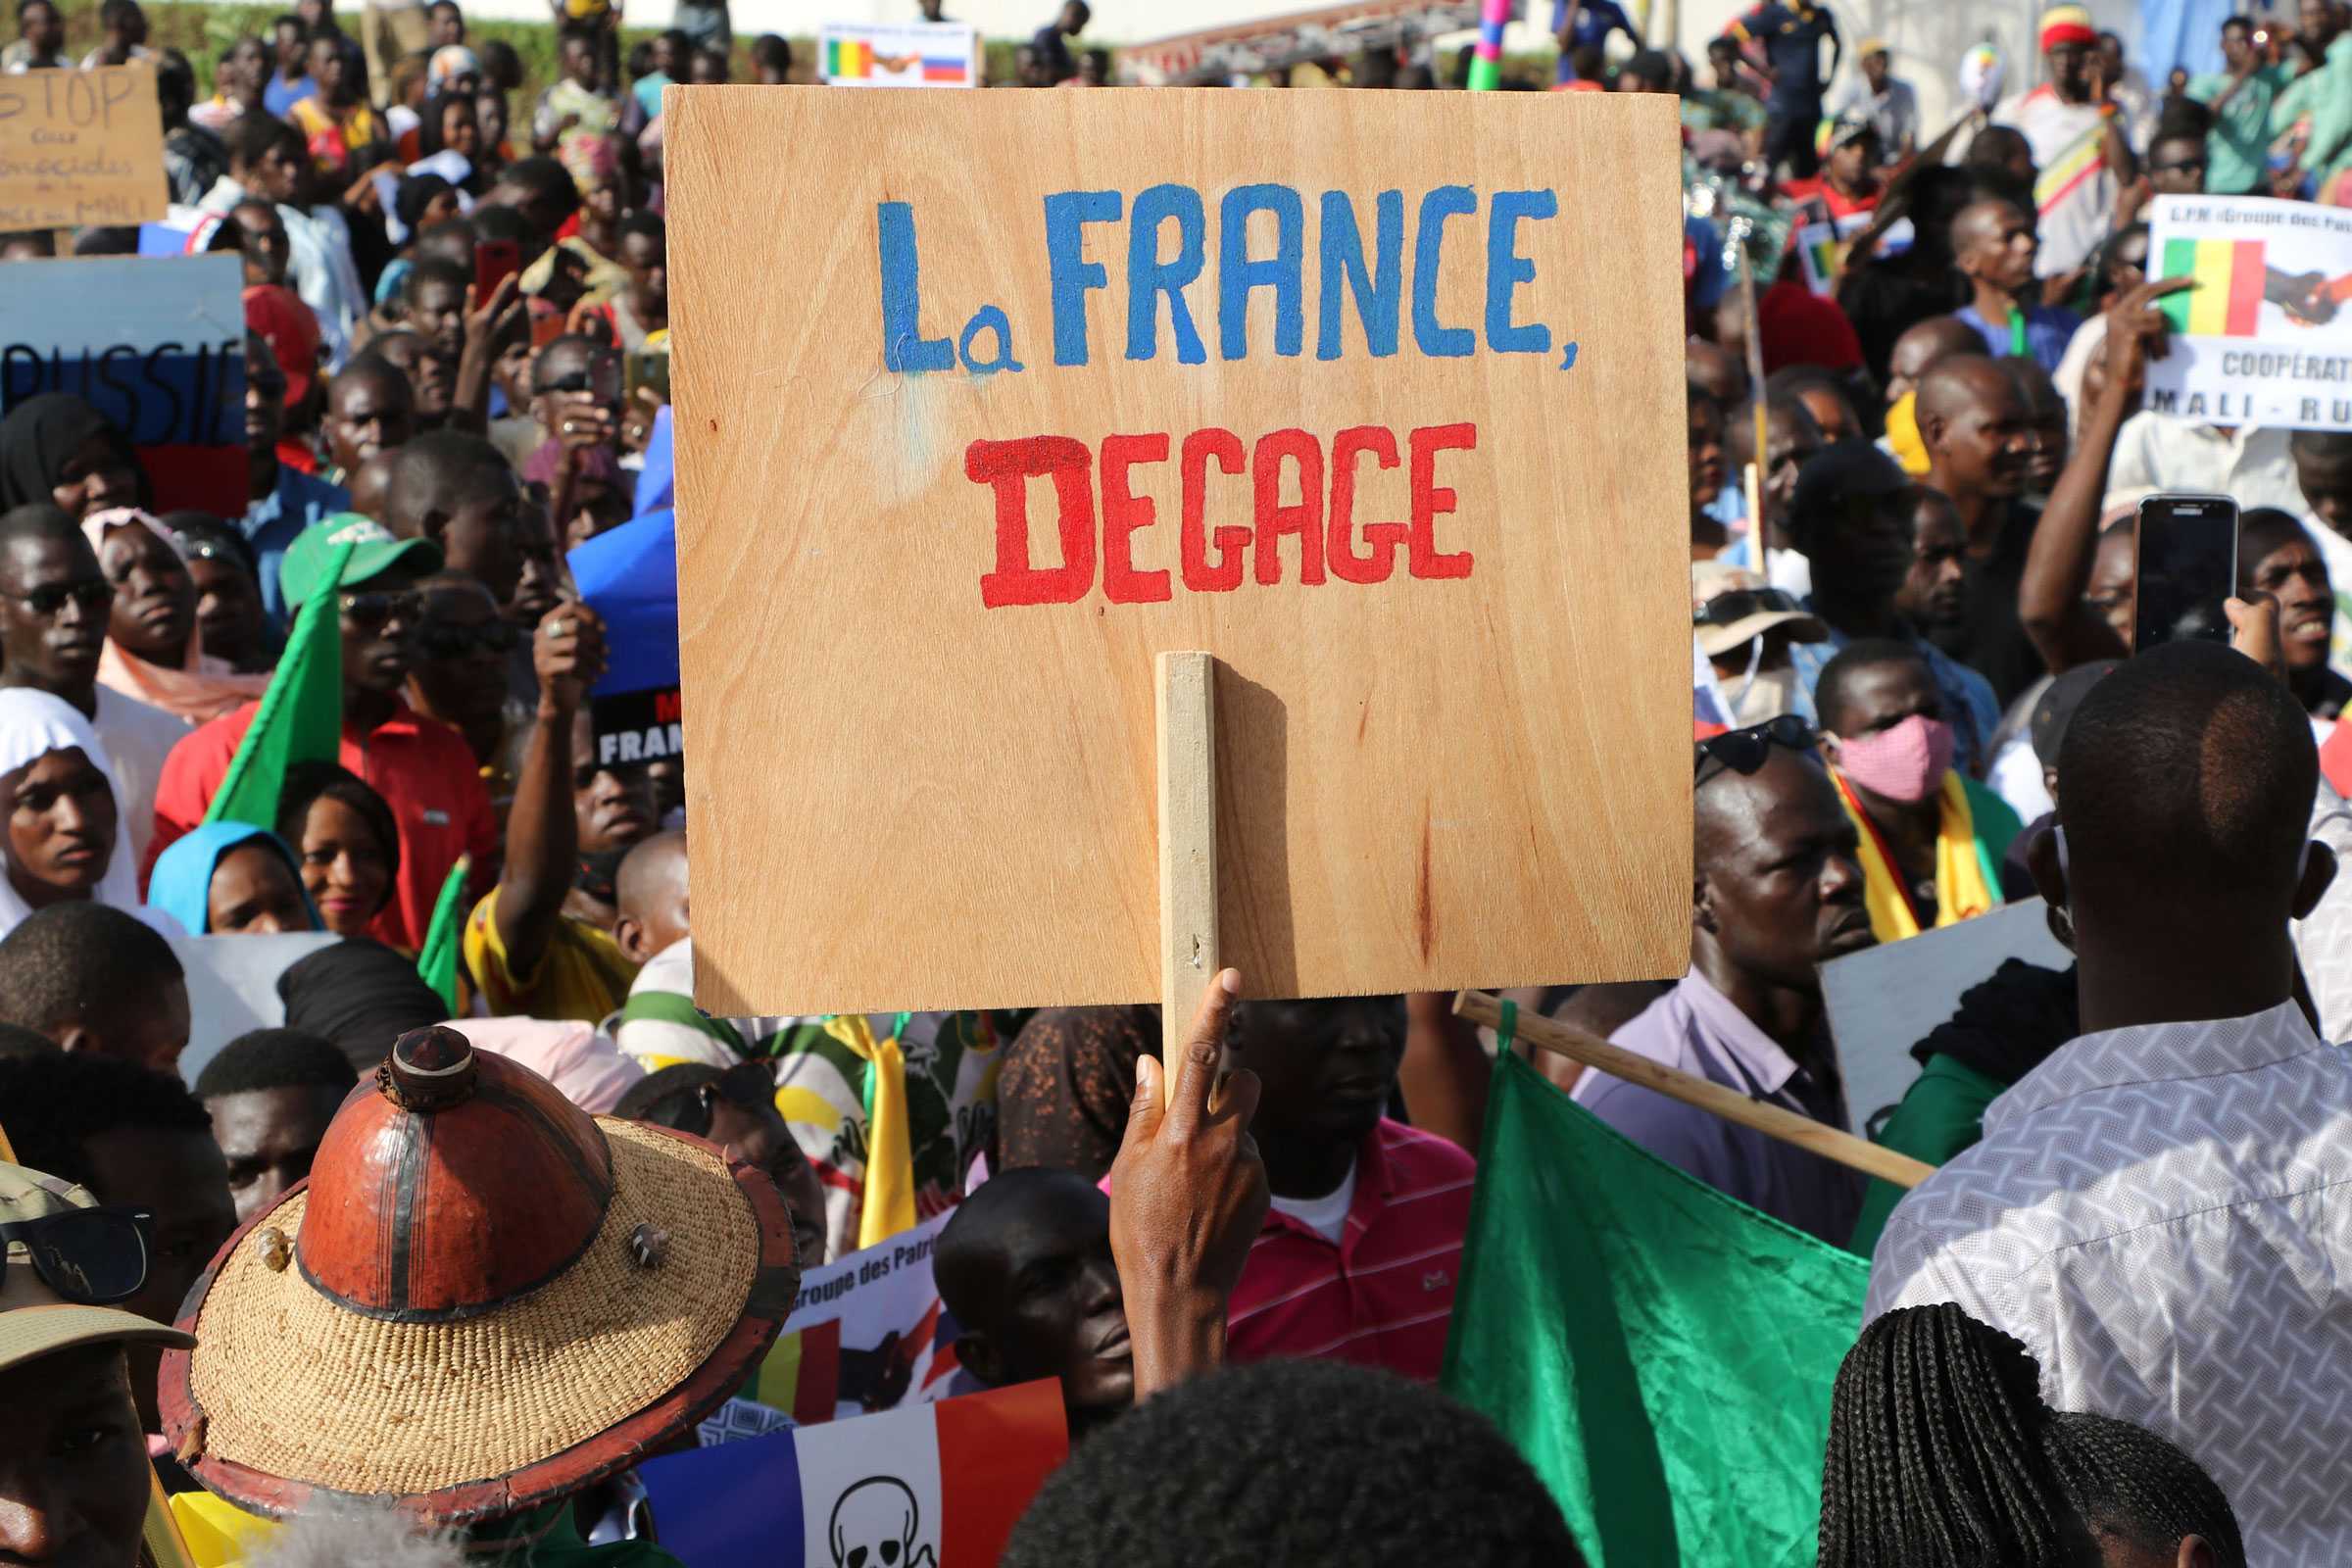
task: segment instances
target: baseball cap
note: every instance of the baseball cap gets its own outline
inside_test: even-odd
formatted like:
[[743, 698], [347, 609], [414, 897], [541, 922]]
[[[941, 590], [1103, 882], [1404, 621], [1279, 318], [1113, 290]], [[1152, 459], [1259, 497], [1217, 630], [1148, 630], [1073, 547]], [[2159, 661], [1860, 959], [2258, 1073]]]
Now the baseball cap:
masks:
[[264, 339], [286, 381], [285, 406], [293, 409], [307, 397], [319, 368], [322, 338], [314, 313], [306, 303], [288, 287], [265, 284], [245, 287], [242, 298], [246, 326]]
[[2035, 703], [2030, 720], [2031, 745], [2036, 760], [2045, 767], [2056, 766], [2064, 734], [2077, 709], [2097, 681], [2120, 666], [2121, 660], [2107, 659], [2074, 666], [2053, 679]]
[[1816, 151], [1822, 156], [1864, 136], [1876, 137], [1876, 124], [1867, 114], [1857, 110], [1848, 110], [1834, 117], [1824, 119], [1819, 123], [1816, 135]]
[[381, 524], [358, 513], [338, 513], [300, 532], [288, 547], [279, 566], [282, 593], [289, 607], [306, 603], [323, 584], [336, 549], [348, 542], [355, 547], [333, 586], [349, 588], [397, 568], [420, 577], [441, 569], [444, 554], [428, 539], [399, 539]]
[[1891, 54], [1890, 48], [1886, 40], [1882, 36], [1870, 36], [1862, 39], [1856, 47], [1856, 58], [1865, 58], [1874, 54]]
[[[108, 1244], [102, 1222], [87, 1237], [11, 1235], [7, 1238], [5, 1269], [0, 1272], [0, 1371], [57, 1351], [109, 1343], [144, 1343], [184, 1348], [194, 1346], [194, 1337], [117, 1307], [71, 1300], [50, 1283], [49, 1275], [67, 1269], [97, 1268]], [[0, 1163], [0, 1224], [19, 1225], [79, 1213], [106, 1216], [87, 1190], [54, 1176], [10, 1163]], [[136, 1275], [143, 1279], [146, 1257], [142, 1249], [136, 1259]], [[45, 1267], [34, 1255], [36, 1246], [50, 1253]]]
[[[1792, 642], [1826, 642], [1829, 632], [1822, 621], [1751, 569], [1710, 559], [1692, 564], [1692, 599], [1695, 634], [1704, 653], [1711, 659], [1742, 646], [1775, 627], [1788, 626]], [[1702, 622], [1696, 617], [1711, 605], [1717, 606], [1713, 618]]]

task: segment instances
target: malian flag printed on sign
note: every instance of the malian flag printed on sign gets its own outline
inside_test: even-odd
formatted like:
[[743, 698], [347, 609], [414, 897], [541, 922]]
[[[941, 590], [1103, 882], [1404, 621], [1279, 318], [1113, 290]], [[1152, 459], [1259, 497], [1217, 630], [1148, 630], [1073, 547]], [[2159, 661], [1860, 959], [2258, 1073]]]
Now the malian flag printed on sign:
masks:
[[691, 1568], [992, 1568], [1015, 1523], [1068, 1447], [1058, 1384], [1047, 1380], [651, 1460], [639, 1467], [662, 1544]]

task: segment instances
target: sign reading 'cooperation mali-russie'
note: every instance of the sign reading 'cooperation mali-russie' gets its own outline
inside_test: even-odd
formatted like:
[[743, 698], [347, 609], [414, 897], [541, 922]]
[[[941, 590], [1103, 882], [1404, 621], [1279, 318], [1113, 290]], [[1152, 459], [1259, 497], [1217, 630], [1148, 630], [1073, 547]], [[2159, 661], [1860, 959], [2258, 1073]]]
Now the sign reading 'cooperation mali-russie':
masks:
[[1189, 648], [1216, 655], [1219, 939], [1255, 996], [1318, 995], [1679, 974], [1687, 962], [1690, 760], [1679, 161], [1671, 103], [1630, 96], [1187, 92], [904, 94], [674, 88], [669, 120], [682, 663], [699, 1001], [724, 1013], [1132, 1002], [1158, 991], [1153, 656]]

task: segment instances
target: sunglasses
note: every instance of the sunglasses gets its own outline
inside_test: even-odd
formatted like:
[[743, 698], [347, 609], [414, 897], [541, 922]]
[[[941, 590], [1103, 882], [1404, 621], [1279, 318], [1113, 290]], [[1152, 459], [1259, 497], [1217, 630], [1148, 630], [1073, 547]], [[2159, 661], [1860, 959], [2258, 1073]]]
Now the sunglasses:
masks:
[[1793, 596], [1781, 589], [1768, 587], [1754, 590], [1739, 589], [1723, 592], [1693, 611], [1693, 626], [1731, 626], [1758, 612], [1802, 612]]
[[24, 1247], [38, 1276], [63, 1298], [85, 1304], [110, 1304], [136, 1295], [147, 1281], [151, 1212], [116, 1207], [72, 1208], [34, 1219], [0, 1223], [0, 1245]]
[[776, 1087], [771, 1063], [760, 1060], [746, 1060], [724, 1069], [718, 1078], [704, 1086], [699, 1095], [707, 1106], [720, 1101], [742, 1106], [759, 1106], [772, 1102]]
[[503, 621], [494, 620], [477, 626], [464, 626], [428, 619], [417, 628], [417, 643], [422, 652], [432, 659], [458, 659], [479, 649], [500, 655], [509, 654], [521, 643], [522, 635], [516, 628]]
[[[1783, 714], [1762, 723], [1738, 729], [1697, 742], [1694, 749], [1694, 787], [1727, 770], [1745, 776], [1754, 774], [1764, 763], [1772, 747], [1779, 746], [1799, 753], [1810, 753], [1818, 745], [1819, 733], [1809, 721], [1792, 714]], [[1717, 766], [1717, 773], [1707, 772], [1710, 762]]]
[[5, 596], [22, 604], [38, 615], [54, 618], [70, 602], [88, 612], [96, 612], [110, 606], [115, 596], [115, 587], [102, 580], [85, 580], [76, 582], [41, 586], [26, 592], [8, 591]]
[[341, 615], [363, 629], [378, 628], [397, 618], [405, 624], [414, 625], [421, 615], [423, 601], [421, 594], [411, 591], [393, 593], [369, 591], [340, 594], [339, 603]]

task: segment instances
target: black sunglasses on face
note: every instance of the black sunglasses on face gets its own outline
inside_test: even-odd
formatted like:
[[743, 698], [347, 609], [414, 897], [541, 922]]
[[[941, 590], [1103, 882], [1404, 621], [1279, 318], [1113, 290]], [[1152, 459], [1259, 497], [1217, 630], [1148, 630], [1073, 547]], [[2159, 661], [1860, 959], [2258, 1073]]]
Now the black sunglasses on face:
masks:
[[70, 583], [44, 585], [25, 592], [7, 590], [5, 596], [24, 605], [35, 614], [54, 618], [70, 602], [89, 612], [96, 612], [110, 606], [115, 596], [115, 588], [102, 580], [83, 580]]
[[37, 1275], [62, 1298], [84, 1304], [111, 1304], [136, 1295], [147, 1279], [152, 1213], [120, 1207], [74, 1208], [29, 1220], [0, 1223], [0, 1246], [24, 1247]]
[[1802, 610], [1793, 597], [1781, 589], [1770, 587], [1756, 590], [1737, 589], [1725, 592], [1697, 607], [1693, 613], [1693, 625], [1729, 626], [1759, 612], [1797, 612]]
[[1717, 772], [1728, 770], [1745, 776], [1760, 770], [1773, 745], [1808, 754], [1818, 745], [1819, 733], [1811, 723], [1795, 714], [1783, 714], [1767, 721], [1697, 741], [1694, 748], [1694, 786], [1718, 775], [1707, 771], [1710, 762], [1716, 764]]
[[405, 624], [414, 625], [420, 616], [423, 603], [422, 596], [413, 591], [390, 593], [372, 592], [341, 593], [339, 603], [341, 615], [363, 629], [379, 628], [396, 618]]

